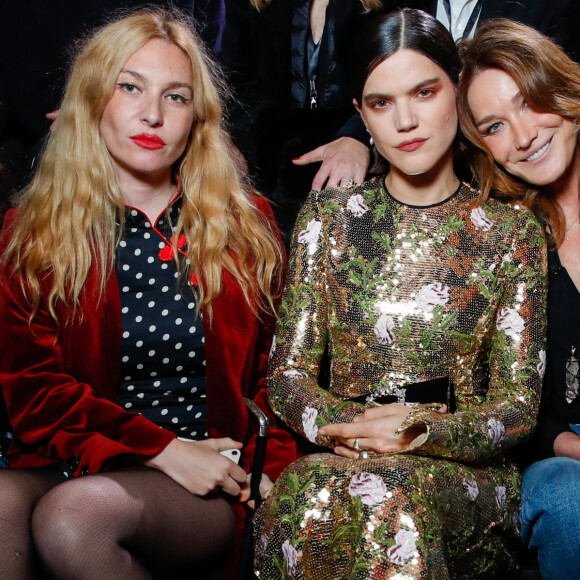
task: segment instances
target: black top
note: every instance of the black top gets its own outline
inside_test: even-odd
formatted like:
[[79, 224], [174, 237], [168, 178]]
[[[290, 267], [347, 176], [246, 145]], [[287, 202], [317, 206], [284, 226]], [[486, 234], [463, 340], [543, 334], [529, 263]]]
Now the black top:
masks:
[[[127, 209], [124, 235], [117, 251], [116, 270], [121, 299], [123, 336], [122, 343], [122, 379], [119, 390], [119, 402], [126, 410], [138, 412], [160, 426], [185, 438], [200, 439], [207, 437], [205, 422], [206, 404], [205, 356], [202, 320], [195, 315], [195, 297], [190, 287], [191, 282], [179, 282], [177, 268], [171, 246], [173, 227], [177, 222], [182, 201], [179, 197], [153, 226], [145, 214], [134, 208]], [[179, 243], [180, 251], [185, 251], [185, 237]]]
[[576, 346], [576, 358], [580, 358], [580, 293], [566, 270], [561, 264], [557, 251], [553, 250], [548, 253], [549, 280], [548, 303], [547, 355], [544, 382], [544, 388], [538, 424], [534, 437], [534, 447], [540, 458], [554, 456], [553, 444], [556, 438], [562, 432], [571, 431], [570, 424], [580, 424], [580, 397], [567, 404], [565, 396], [565, 385], [566, 363], [571, 354], [572, 347]]

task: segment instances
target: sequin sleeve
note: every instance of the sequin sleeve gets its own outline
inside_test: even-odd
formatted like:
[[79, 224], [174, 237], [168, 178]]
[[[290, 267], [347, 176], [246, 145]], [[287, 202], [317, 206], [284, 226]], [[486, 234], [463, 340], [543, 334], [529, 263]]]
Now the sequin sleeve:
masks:
[[321, 445], [332, 446], [330, 439], [318, 436], [318, 428], [331, 422], [351, 422], [354, 416], [365, 411], [362, 405], [341, 399], [319, 385], [321, 363], [329, 342], [329, 318], [332, 314], [332, 301], [328, 292], [328, 265], [327, 261], [329, 249], [328, 226], [332, 212], [336, 210], [332, 197], [312, 191], [298, 216], [290, 252], [288, 284], [280, 309], [274, 349], [270, 361], [268, 388], [270, 403], [273, 409], [289, 426], [312, 442]]
[[527, 210], [516, 208], [517, 218], [504, 220], [504, 228], [514, 227], [511, 247], [505, 247], [499, 274], [488, 288], [481, 282], [482, 293], [489, 292], [498, 296], [492, 324], [484, 343], [488, 345], [487, 357], [489, 379], [487, 395], [469, 395], [469, 385], [463, 385], [457, 413], [442, 415], [420, 407], [409, 415], [399, 431], [419, 422], [427, 424], [428, 436], [412, 452], [420, 455], [447, 457], [460, 461], [483, 462], [492, 459], [529, 436], [535, 426], [541, 394], [541, 382], [545, 368], [545, 311], [547, 276], [545, 241], [538, 223]]

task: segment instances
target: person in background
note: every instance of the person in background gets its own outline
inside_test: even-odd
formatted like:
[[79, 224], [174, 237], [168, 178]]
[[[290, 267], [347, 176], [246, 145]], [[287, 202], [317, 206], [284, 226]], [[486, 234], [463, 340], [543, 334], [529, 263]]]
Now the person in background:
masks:
[[[0, 472], [0, 549], [3, 576], [14, 580], [47, 574], [57, 578], [179, 578], [220, 568], [233, 539], [238, 501], [255, 448], [254, 428], [242, 399], [252, 398], [266, 410], [265, 375], [277, 302], [284, 275], [284, 251], [268, 203], [241, 181], [222, 123], [222, 80], [190, 22], [178, 12], [152, 8], [131, 14], [100, 29], [82, 45], [72, 67], [58, 117], [34, 177], [5, 221], [0, 246], [0, 382], [13, 432], [7, 467]], [[262, 492], [295, 455], [292, 436], [274, 424], [269, 433]], [[241, 450], [240, 466], [221, 453]]]
[[[513, 446], [531, 436], [540, 400], [540, 363], [545, 355], [545, 243], [540, 225], [529, 210], [494, 201], [480, 202], [478, 191], [459, 181], [452, 166], [458, 138], [456, 100], [460, 61], [453, 39], [439, 22], [422, 11], [407, 9], [377, 17], [360, 35], [353, 48], [352, 95], [379, 154], [388, 162], [387, 173], [359, 185], [312, 192], [298, 217], [290, 258], [289, 284], [281, 305], [267, 391], [273, 409], [297, 434], [329, 450], [298, 459], [282, 473], [256, 515], [256, 568], [262, 580], [285, 578], [488, 579], [511, 572], [516, 565], [520, 475], [507, 453]], [[318, 380], [325, 354], [330, 360], [330, 377], [326, 384]]]
[[538, 424], [530, 448], [535, 462], [524, 472], [521, 511], [522, 538], [529, 547], [537, 551], [542, 577], [546, 579], [572, 580], [578, 577], [578, 551], [580, 547], [580, 425], [579, 371], [580, 341], [580, 149], [578, 136], [580, 123], [580, 67], [548, 38], [529, 27], [505, 20], [494, 20], [482, 26], [473, 39], [464, 49], [464, 67], [459, 89], [459, 112], [463, 130], [475, 146], [473, 168], [484, 197], [492, 196], [530, 207], [544, 224], [549, 241], [548, 348], [538, 367], [544, 377], [544, 389]]

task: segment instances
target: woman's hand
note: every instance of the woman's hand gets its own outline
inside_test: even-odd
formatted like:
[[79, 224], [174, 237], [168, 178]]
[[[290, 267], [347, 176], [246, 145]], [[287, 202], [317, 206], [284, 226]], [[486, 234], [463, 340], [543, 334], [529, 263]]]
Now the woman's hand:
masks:
[[[263, 473], [261, 477], [259, 488], [260, 496], [262, 500], [266, 499], [269, 495], [274, 484], [270, 477], [264, 473]], [[248, 502], [248, 506], [252, 509], [254, 508], [254, 501], [252, 500], [248, 501], [250, 496], [251, 477], [251, 473], [247, 474], [246, 482], [242, 486], [242, 490], [239, 497], [240, 502]]]
[[220, 438], [201, 441], [182, 441], [176, 438], [157, 456], [145, 462], [147, 466], [160, 470], [195, 495], [204, 496], [218, 488], [233, 496], [239, 495], [242, 485], [246, 480], [246, 471], [226, 457], [220, 455], [220, 451], [235, 448], [240, 449], [242, 444], [229, 438]]
[[[356, 417], [352, 423], [339, 423], [326, 425], [319, 430], [319, 435], [325, 435], [340, 443], [334, 450], [338, 455], [350, 458], [358, 458], [360, 451], [353, 447], [356, 438], [361, 450], [366, 450], [380, 454], [401, 452], [407, 450], [413, 441], [428, 430], [423, 423], [409, 428], [400, 433], [396, 432], [413, 408], [394, 403], [366, 409], [363, 414]], [[447, 408], [444, 404], [440, 412], [446, 412]]]

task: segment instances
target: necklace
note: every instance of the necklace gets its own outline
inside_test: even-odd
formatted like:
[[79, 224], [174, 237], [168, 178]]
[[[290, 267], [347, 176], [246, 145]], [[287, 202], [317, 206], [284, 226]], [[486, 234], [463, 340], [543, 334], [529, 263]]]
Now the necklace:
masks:
[[569, 239], [567, 233], [568, 235], [569, 230], [573, 228], [574, 225], [578, 223], [580, 216], [577, 215], [576, 217], [571, 223], [565, 230], [565, 239], [567, 240]]

